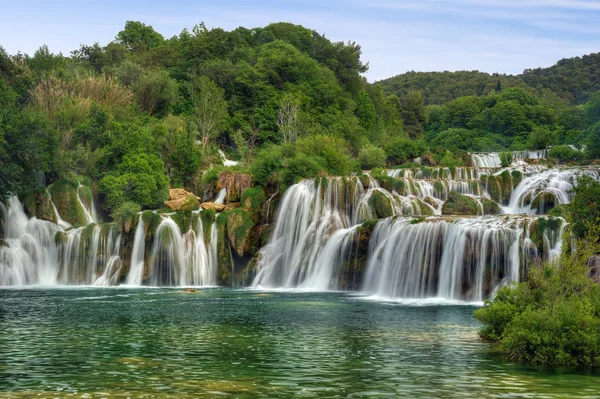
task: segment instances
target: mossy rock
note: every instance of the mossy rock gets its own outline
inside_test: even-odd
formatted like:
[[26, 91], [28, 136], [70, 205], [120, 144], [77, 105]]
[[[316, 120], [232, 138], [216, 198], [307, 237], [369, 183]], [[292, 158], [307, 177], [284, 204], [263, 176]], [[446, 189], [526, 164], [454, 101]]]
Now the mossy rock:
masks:
[[369, 204], [375, 211], [377, 217], [381, 219], [393, 216], [394, 212], [392, 204], [390, 199], [382, 191], [374, 189], [369, 200]]
[[520, 183], [522, 181], [523, 175], [521, 171], [517, 170], [513, 170], [511, 173], [511, 174], [513, 181], [513, 187], [517, 187]]
[[8, 242], [2, 239], [0, 239], [0, 247], [9, 247], [9, 246]]
[[210, 242], [211, 230], [213, 224], [215, 220], [216, 212], [211, 209], [206, 209], [199, 212], [199, 218], [201, 219], [202, 223], [204, 238], [207, 243]]
[[424, 201], [418, 200], [418, 204], [420, 209], [420, 215], [425, 216], [431, 216], [433, 215], [433, 211], [429, 206], [428, 207]]
[[219, 174], [218, 180], [216, 186], [217, 190], [222, 190], [224, 187], [227, 191], [226, 196], [226, 202], [239, 202], [243, 192], [252, 186], [252, 175], [240, 173], [235, 173], [227, 170]]
[[482, 202], [483, 207], [483, 211], [485, 215], [498, 215], [503, 213], [501, 208], [498, 203], [492, 200], [487, 199], [483, 199]]
[[478, 203], [473, 199], [467, 196], [458, 193], [452, 190], [448, 195], [448, 199], [444, 203], [442, 209], [442, 215], [478, 215], [480, 210]]
[[52, 199], [62, 219], [73, 225], [86, 225], [87, 221], [84, 209], [79, 202], [77, 198], [77, 189], [79, 185], [77, 182], [65, 179], [61, 179], [50, 186], [49, 189]]
[[255, 224], [252, 219], [250, 213], [245, 209], [239, 208], [228, 212], [226, 225], [228, 238], [232, 247], [238, 256], [242, 257], [246, 252], [246, 246], [250, 240], [250, 233]]
[[228, 212], [223, 212], [216, 216], [217, 234], [218, 261], [217, 276], [217, 284], [221, 286], [233, 286], [233, 278], [232, 271], [233, 261], [230, 247], [227, 235], [227, 226]]
[[27, 194], [24, 199], [23, 204], [27, 214], [31, 217], [36, 217], [41, 220], [51, 221], [49, 222], [57, 223], [57, 219], [52, 204], [50, 197], [45, 189], [37, 189]]
[[259, 215], [261, 211], [262, 204], [266, 201], [266, 197], [263, 189], [259, 187], [252, 187], [247, 189], [242, 193], [240, 201], [243, 207], [257, 215]]
[[162, 220], [159, 214], [148, 210], [143, 212], [142, 213], [142, 220], [144, 225], [145, 241], [151, 241], [156, 231]]
[[351, 290], [358, 290], [360, 287], [360, 283], [363, 279], [364, 272], [367, 264], [368, 253], [370, 240], [378, 220], [368, 220], [358, 227], [352, 238], [352, 251], [353, 255], [343, 264], [338, 285], [340, 289]]
[[172, 220], [176, 222], [181, 232], [184, 233], [188, 232], [192, 227], [192, 211], [178, 211], [170, 215]]
[[540, 214], [545, 214], [553, 208], [560, 204], [559, 203], [558, 200], [554, 194], [549, 192], [541, 192], [532, 200], [531, 204], [531, 208], [537, 209]]

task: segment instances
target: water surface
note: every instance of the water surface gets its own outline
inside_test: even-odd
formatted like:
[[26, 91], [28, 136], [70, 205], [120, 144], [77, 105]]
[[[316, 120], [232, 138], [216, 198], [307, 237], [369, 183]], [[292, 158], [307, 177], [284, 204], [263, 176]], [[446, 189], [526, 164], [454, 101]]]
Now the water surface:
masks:
[[266, 292], [217, 288], [201, 290], [197, 293], [186, 293], [181, 289], [69, 288], [0, 289], [0, 398], [189, 398], [226, 396], [242, 398], [265, 397], [295, 397], [518, 398], [600, 398], [600, 374], [582, 371], [531, 368], [504, 362], [491, 345], [480, 341], [476, 333], [478, 326], [472, 316], [475, 306], [443, 304], [436, 301], [387, 303], [343, 293]]

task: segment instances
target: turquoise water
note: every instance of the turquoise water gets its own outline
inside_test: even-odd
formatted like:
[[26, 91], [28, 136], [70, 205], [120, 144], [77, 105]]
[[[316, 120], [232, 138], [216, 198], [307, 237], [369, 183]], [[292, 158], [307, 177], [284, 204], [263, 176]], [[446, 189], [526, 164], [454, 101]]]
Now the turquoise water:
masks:
[[0, 289], [0, 398], [106, 398], [299, 397], [514, 398], [600, 398], [600, 374], [580, 371], [529, 368], [504, 362], [490, 345], [479, 340], [476, 333], [478, 326], [471, 314], [476, 307], [465, 305], [411, 304], [377, 302], [346, 293], [323, 293], [264, 292], [224, 289], [202, 289], [196, 293], [186, 293], [181, 289], [110, 289], [84, 288], [43, 289]]

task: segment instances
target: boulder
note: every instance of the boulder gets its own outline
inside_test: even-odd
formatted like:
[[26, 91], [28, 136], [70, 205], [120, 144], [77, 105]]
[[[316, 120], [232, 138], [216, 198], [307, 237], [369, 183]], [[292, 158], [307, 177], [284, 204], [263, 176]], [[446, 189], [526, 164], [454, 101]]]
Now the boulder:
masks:
[[442, 215], [479, 215], [479, 208], [477, 201], [465, 195], [460, 194], [454, 191], [450, 191], [448, 195], [448, 199], [444, 203], [442, 209]]
[[377, 189], [373, 191], [369, 200], [369, 204], [375, 212], [376, 216], [381, 219], [389, 217], [394, 215], [394, 211], [391, 199], [388, 195], [382, 191]]
[[165, 201], [165, 205], [169, 208], [175, 211], [182, 211], [197, 210], [200, 206], [200, 202], [198, 198], [192, 193], [188, 192], [183, 189], [169, 189], [169, 200]]
[[205, 210], [209, 209], [214, 211], [218, 213], [224, 211], [226, 207], [224, 204], [222, 204], [211, 202], [205, 202], [201, 204], [200, 203], [200, 207]]

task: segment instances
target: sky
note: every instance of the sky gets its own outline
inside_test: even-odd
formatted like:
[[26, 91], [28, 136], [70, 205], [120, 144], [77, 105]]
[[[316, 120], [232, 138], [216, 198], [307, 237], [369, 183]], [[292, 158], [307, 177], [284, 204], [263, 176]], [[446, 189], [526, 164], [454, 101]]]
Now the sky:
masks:
[[273, 22], [291, 22], [313, 29], [334, 41], [354, 41], [362, 47], [362, 60], [369, 63], [369, 70], [365, 75], [371, 82], [409, 71], [478, 70], [493, 73], [517, 74], [528, 68], [549, 67], [562, 58], [573, 57], [600, 51], [600, 0], [351, 0], [265, 1], [230, 0], [210, 1], [175, 0], [163, 1], [148, 0], [114, 1], [40, 0], [14, 1], [0, 0], [0, 45], [10, 54], [20, 52], [32, 55], [39, 46], [46, 44], [52, 52], [68, 55], [82, 44], [108, 44], [130, 19], [143, 22], [167, 37], [177, 35], [185, 28], [190, 28], [203, 21], [208, 28], [219, 27], [229, 31], [241, 25], [248, 28], [261, 27]]

